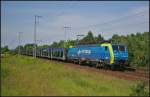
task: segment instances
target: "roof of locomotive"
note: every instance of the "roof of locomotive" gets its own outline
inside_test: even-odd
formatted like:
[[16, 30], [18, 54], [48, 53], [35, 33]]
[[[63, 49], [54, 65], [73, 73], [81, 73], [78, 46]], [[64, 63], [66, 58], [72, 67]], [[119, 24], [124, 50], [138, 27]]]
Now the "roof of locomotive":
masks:
[[95, 44], [89, 44], [83, 45], [85, 44], [81, 45], [77, 45], [76, 47], [80, 47], [91, 46], [100, 46], [100, 44], [107, 43], [111, 43], [111, 41], [109, 40], [105, 40], [101, 41], [99, 43]]

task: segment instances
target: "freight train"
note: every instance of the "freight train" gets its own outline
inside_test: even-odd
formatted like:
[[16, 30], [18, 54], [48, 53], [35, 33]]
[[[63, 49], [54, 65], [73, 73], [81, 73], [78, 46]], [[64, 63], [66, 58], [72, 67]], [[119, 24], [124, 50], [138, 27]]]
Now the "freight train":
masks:
[[[127, 46], [118, 44], [112, 44], [109, 42], [108, 42], [105, 41], [98, 44], [81, 45], [73, 46], [75, 47], [63, 48], [51, 48], [37, 49], [36, 51], [36, 55], [37, 57], [41, 57], [51, 59], [59, 60], [67, 62], [72, 62], [80, 64], [84, 64], [87, 63], [98, 68], [103, 67], [111, 67], [112, 71], [113, 70], [118, 67], [123, 67], [128, 66], [128, 53]], [[33, 55], [33, 52], [31, 51], [24, 51], [26, 52], [22, 52], [22, 54], [27, 55]]]

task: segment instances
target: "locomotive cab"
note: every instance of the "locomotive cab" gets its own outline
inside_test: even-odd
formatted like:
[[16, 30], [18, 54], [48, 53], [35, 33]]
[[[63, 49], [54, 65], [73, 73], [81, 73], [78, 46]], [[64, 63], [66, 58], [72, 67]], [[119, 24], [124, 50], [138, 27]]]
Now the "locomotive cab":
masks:
[[114, 56], [114, 64], [123, 65], [127, 65], [128, 55], [127, 46], [123, 45], [118, 45], [114, 44], [112, 45]]

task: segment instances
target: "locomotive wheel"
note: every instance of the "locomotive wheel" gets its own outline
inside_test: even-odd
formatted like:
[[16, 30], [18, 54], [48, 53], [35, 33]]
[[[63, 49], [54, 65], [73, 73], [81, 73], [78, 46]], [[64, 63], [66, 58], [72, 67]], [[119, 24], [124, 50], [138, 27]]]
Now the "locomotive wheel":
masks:
[[80, 59], [79, 59], [78, 63], [80, 64], [78, 65], [82, 65], [82, 63]]
[[97, 62], [95, 66], [97, 69], [99, 67], [99, 63]]
[[74, 64], [78, 64], [78, 61], [76, 60], [73, 61]]
[[100, 68], [101, 66], [101, 65], [98, 61], [95, 66], [96, 68]]
[[96, 66], [96, 68], [103, 68], [104, 66], [104, 64], [102, 63], [98, 63], [97, 61]]
[[111, 66], [111, 70], [115, 71], [116, 67], [114, 64], [112, 65]]
[[73, 61], [74, 64], [76, 64], [76, 61]]

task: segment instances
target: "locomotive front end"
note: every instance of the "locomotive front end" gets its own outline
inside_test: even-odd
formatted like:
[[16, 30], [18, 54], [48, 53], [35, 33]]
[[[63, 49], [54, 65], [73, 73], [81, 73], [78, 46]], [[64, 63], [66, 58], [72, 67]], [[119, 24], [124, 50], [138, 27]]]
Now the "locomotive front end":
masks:
[[118, 45], [114, 44], [112, 45], [114, 56], [114, 63], [115, 65], [126, 66], [128, 65], [128, 53], [127, 46], [123, 45]]

